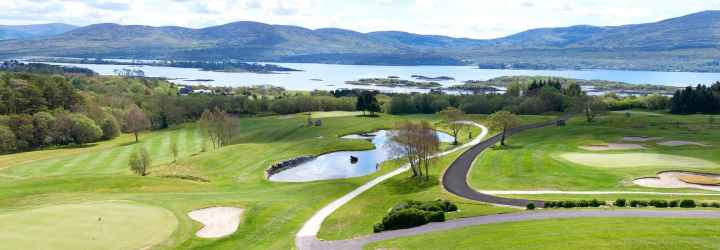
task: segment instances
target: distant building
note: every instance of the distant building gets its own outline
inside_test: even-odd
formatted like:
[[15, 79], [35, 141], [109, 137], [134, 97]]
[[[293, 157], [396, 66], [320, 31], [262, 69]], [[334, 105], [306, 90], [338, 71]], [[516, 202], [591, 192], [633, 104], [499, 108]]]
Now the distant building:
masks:
[[193, 90], [192, 93], [195, 94], [206, 94], [210, 95], [213, 94], [213, 91], [206, 89], [199, 89], [197, 90]]
[[114, 71], [115, 75], [123, 77], [145, 77], [145, 73], [143, 70], [137, 69], [132, 69], [125, 68], [121, 69], [115, 69]]

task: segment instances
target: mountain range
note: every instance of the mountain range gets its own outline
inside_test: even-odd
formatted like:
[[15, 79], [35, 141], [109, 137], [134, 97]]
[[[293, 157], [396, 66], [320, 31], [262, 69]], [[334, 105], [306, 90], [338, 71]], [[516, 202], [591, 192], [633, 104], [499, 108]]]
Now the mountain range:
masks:
[[200, 60], [234, 59], [252, 61], [299, 62], [392, 65], [478, 65], [484, 68], [561, 69], [614, 69], [680, 71], [720, 71], [720, 11], [706, 11], [652, 23], [617, 26], [595, 26], [581, 25], [568, 27], [535, 29], [496, 39], [471, 39], [432, 35], [422, 35], [396, 31], [388, 31], [364, 33], [336, 28], [310, 29], [295, 26], [273, 25], [255, 22], [238, 22], [198, 29], [179, 27], [159, 27], [132, 25], [100, 24], [79, 27], [57, 24], [21, 29], [16, 26], [0, 26], [0, 34], [8, 34], [7, 30], [19, 30], [13, 35], [0, 36], [10, 40], [0, 41], [0, 57], [43, 56], [154, 59]]

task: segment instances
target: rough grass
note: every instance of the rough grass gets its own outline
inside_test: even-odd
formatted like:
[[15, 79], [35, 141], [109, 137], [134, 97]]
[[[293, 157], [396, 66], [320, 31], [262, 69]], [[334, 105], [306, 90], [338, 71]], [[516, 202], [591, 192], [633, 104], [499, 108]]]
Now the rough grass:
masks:
[[166, 209], [134, 202], [120, 201], [109, 201], [105, 202], [92, 202], [75, 204], [55, 205], [0, 214], [0, 240], [3, 249], [141, 249], [153, 246], [166, 240], [176, 228], [178, 223], [173, 213]]
[[680, 250], [693, 249], [715, 249], [720, 248], [720, 220], [714, 219], [623, 218], [585, 218], [581, 219], [561, 219], [482, 225], [442, 232], [432, 233], [420, 236], [402, 238], [370, 244], [364, 249], [546, 249], [550, 250], [559, 249], [676, 249]]

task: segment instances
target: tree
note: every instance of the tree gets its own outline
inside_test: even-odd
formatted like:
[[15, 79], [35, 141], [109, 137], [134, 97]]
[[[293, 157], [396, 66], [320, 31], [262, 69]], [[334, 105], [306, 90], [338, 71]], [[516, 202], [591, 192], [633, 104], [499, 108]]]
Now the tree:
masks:
[[138, 106], [133, 104], [127, 110], [125, 118], [125, 127], [128, 131], [133, 133], [135, 137], [135, 141], [138, 142], [139, 140], [138, 136], [141, 131], [145, 130], [148, 126], [148, 120], [145, 114]]
[[597, 97], [591, 96], [583, 96], [575, 98], [575, 99], [572, 105], [572, 110], [577, 113], [583, 113], [586, 117], [586, 121], [589, 123], [594, 121], [597, 116], [607, 113], [608, 109], [607, 104]]
[[519, 125], [520, 121], [516, 115], [511, 113], [507, 111], [499, 111], [489, 116], [488, 121], [491, 127], [502, 130], [501, 145], [505, 146], [505, 139], [509, 130]]
[[170, 143], [169, 148], [170, 146], [170, 152], [173, 157], [173, 163], [177, 161], [176, 160], [178, 156], [179, 152], [178, 147], [176, 140], [173, 139]]
[[4, 126], [0, 126], [0, 152], [5, 152], [10, 151], [15, 149], [16, 143], [15, 136], [11, 130], [10, 129], [10, 128]]
[[232, 140], [236, 128], [235, 120], [224, 111], [216, 107], [212, 110], [206, 110], [201, 116], [199, 123], [205, 135], [209, 138], [213, 145], [213, 147], [217, 149], [229, 144]]
[[46, 145], [51, 144], [53, 140], [51, 136], [52, 132], [52, 128], [54, 125], [56, 119], [53, 115], [47, 112], [39, 112], [33, 115], [33, 124], [34, 130], [33, 135], [36, 145]]
[[100, 127], [102, 131], [102, 139], [108, 140], [111, 139], [116, 138], [120, 133], [120, 128], [119, 124], [117, 120], [114, 116], [111, 115], [107, 115], [101, 122]]
[[72, 123], [72, 127], [70, 131], [70, 135], [74, 142], [78, 144], [81, 144], [98, 141], [102, 137], [103, 133], [101, 129], [95, 124], [93, 120], [84, 115], [80, 114], [71, 114], [70, 116]]
[[148, 152], [143, 146], [141, 148], [133, 152], [130, 156], [129, 163], [131, 171], [132, 171], [141, 176], [145, 176], [149, 173], [147, 171], [151, 164], [151, 160]]
[[448, 127], [451, 131], [454, 137], [454, 144], [458, 145], [458, 134], [466, 127], [465, 123], [461, 122], [464, 117], [464, 113], [456, 108], [452, 107], [449, 107], [439, 113], [443, 118]]
[[[440, 143], [437, 134], [428, 122], [424, 121], [420, 123], [404, 122], [396, 124], [396, 130], [392, 132], [391, 137], [393, 151], [399, 155], [407, 158], [413, 173], [413, 177], [418, 177], [421, 181], [424, 174], [425, 180], [429, 180], [429, 166], [433, 157], [439, 150]], [[425, 174], [422, 173], [423, 166], [425, 169]]]
[[359, 93], [357, 98], [356, 109], [362, 111], [365, 116], [365, 112], [370, 112], [370, 116], [374, 116], [376, 112], [380, 112], [380, 106], [378, 101], [376, 97], [377, 92], [365, 90]]

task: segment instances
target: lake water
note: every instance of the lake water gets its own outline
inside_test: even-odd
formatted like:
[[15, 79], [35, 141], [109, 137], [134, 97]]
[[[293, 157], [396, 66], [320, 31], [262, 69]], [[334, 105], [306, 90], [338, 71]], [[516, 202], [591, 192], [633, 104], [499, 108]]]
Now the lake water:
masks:
[[[468, 66], [384, 66], [313, 64], [299, 63], [272, 63], [282, 66], [298, 69], [304, 71], [276, 74], [232, 73], [203, 71], [195, 69], [147, 66], [138, 67], [145, 72], [146, 76], [154, 77], [183, 78], [172, 82], [190, 85], [234, 86], [271, 85], [283, 87], [289, 90], [332, 90], [340, 88], [361, 88], [376, 89], [391, 92], [424, 92], [428, 90], [346, 85], [345, 81], [367, 78], [397, 76], [402, 79], [413, 80], [412, 75], [421, 75], [431, 77], [448, 76], [456, 79], [452, 81], [439, 81], [445, 86], [457, 85], [467, 80], [486, 80], [497, 77], [526, 75], [541, 76], [555, 76], [591, 80], [601, 80], [618, 81], [636, 84], [656, 84], [676, 86], [684, 86], [700, 84], [709, 84], [720, 80], [720, 73], [666, 72], [637, 71], [599, 70], [570, 70], [566, 71], [534, 70], [504, 70], [484, 69]], [[89, 68], [103, 75], [113, 75], [116, 69], [130, 68], [130, 66], [122, 65], [61, 64], [60, 64]], [[195, 79], [210, 79], [215, 81], [209, 82], [199, 82], [187, 81]]]
[[[370, 139], [375, 148], [371, 150], [359, 151], [344, 151], [325, 154], [294, 167], [270, 176], [270, 181], [287, 182], [302, 182], [323, 180], [347, 178], [363, 176], [376, 172], [378, 164], [396, 157], [392, 153], [392, 146], [388, 143], [390, 139], [390, 132], [385, 130], [381, 130], [371, 134], [371, 137], [364, 137], [360, 135], [352, 135], [343, 137], [343, 139]], [[441, 142], [453, 142], [454, 138], [450, 135], [439, 131], [437, 133]], [[358, 161], [353, 164], [350, 160], [350, 156], [358, 157]]]

